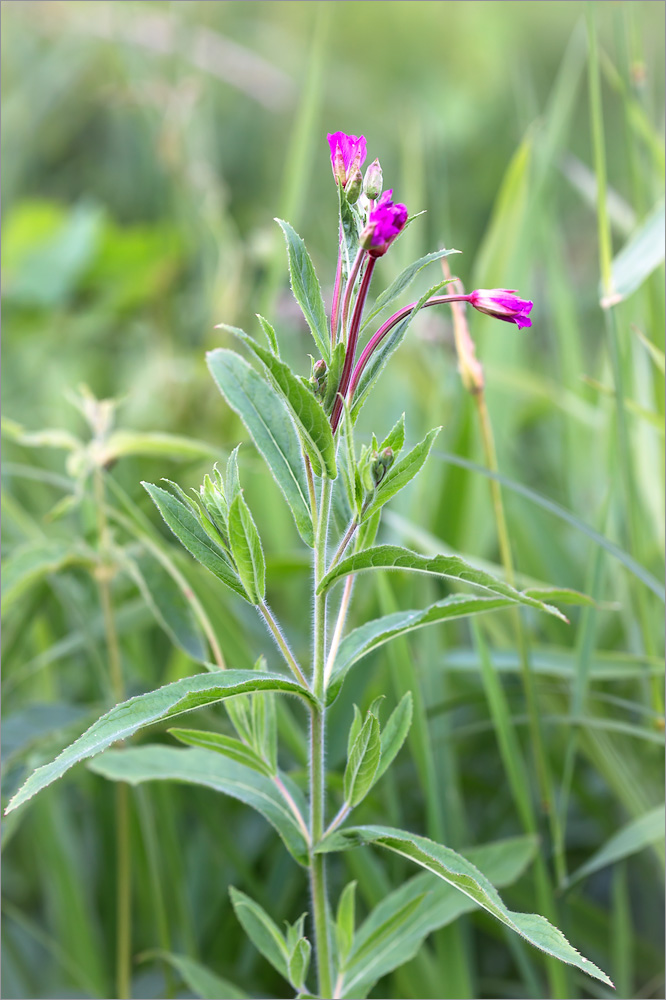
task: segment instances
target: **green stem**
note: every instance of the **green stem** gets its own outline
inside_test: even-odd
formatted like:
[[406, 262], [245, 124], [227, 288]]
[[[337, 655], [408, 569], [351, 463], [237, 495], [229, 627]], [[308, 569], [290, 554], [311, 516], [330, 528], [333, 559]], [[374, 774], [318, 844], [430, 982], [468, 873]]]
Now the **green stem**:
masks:
[[326, 998], [332, 996], [331, 954], [328, 925], [325, 855], [314, 853], [323, 836], [325, 825], [325, 726], [326, 720], [324, 675], [326, 658], [326, 594], [317, 595], [317, 588], [326, 571], [326, 549], [331, 492], [331, 481], [325, 476], [322, 480], [321, 495], [315, 537], [314, 564], [314, 635], [312, 689], [320, 704], [311, 708], [311, 734], [309, 767], [310, 777], [311, 841], [310, 864], [310, 877], [314, 916], [319, 995]]
[[286, 641], [277, 622], [268, 607], [265, 603], [260, 603], [258, 608], [275, 639], [278, 646], [283, 655], [286, 662], [299, 682], [303, 684], [306, 688], [309, 687], [308, 683]]
[[[116, 983], [118, 1000], [127, 1000], [131, 995], [131, 864], [129, 818], [129, 790], [127, 784], [119, 783], [115, 790], [116, 880]], [[110, 677], [114, 698], [117, 703], [124, 701], [124, 685], [121, 659], [110, 584], [112, 573], [111, 539], [106, 514], [103, 471], [96, 467], [93, 479], [97, 521], [99, 562], [96, 575], [103, 615]]]

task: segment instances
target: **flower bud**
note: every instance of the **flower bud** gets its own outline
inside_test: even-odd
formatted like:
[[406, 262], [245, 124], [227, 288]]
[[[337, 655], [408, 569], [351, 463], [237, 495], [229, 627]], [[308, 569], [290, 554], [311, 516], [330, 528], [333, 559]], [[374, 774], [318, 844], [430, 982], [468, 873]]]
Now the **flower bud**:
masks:
[[316, 396], [322, 396], [326, 388], [327, 380], [327, 366], [325, 360], [321, 359], [313, 363], [311, 377], [309, 382]]
[[353, 204], [359, 199], [363, 184], [363, 175], [358, 167], [354, 167], [349, 176], [346, 184], [345, 191], [349, 204]]
[[374, 208], [370, 211], [367, 224], [360, 236], [360, 245], [375, 257], [384, 255], [391, 244], [404, 228], [407, 222], [408, 214], [406, 207], [400, 203], [395, 203], [391, 200], [392, 190], [384, 192]]
[[373, 201], [377, 200], [381, 195], [383, 184], [383, 176], [379, 160], [375, 159], [368, 167], [365, 176], [363, 184], [363, 191], [367, 198]]
[[394, 453], [391, 447], [387, 447], [382, 450], [380, 455], [380, 459], [386, 472], [390, 469], [394, 462]]

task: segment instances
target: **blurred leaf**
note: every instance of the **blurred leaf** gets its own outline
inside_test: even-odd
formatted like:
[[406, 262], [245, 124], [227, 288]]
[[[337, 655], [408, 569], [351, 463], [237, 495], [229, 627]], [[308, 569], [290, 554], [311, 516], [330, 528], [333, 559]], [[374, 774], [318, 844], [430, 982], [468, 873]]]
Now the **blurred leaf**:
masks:
[[126, 564], [148, 605], [159, 623], [175, 644], [181, 648], [186, 654], [199, 663], [206, 663], [209, 659], [209, 648], [190, 604], [175, 581], [162, 565], [150, 552], [147, 551], [137, 559], [126, 559]]
[[231, 885], [229, 890], [233, 907], [238, 919], [249, 938], [264, 957], [286, 980], [290, 981], [288, 964], [289, 960], [289, 952], [283, 936], [277, 926], [261, 906]]
[[297, 433], [280, 396], [249, 364], [234, 351], [219, 349], [208, 354], [208, 365], [214, 379], [230, 407], [241, 417], [257, 448], [264, 458], [291, 510], [299, 533], [308, 546], [313, 547], [314, 538], [302, 452]]
[[568, 964], [573, 965], [590, 975], [612, 986], [611, 982], [604, 973], [572, 947], [561, 932], [540, 915], [514, 912], [508, 909], [489, 880], [467, 859], [451, 849], [426, 838], [390, 827], [374, 826], [363, 826], [346, 829], [336, 836], [339, 843], [343, 838], [356, 845], [376, 844], [411, 860], [435, 874], [463, 893], [509, 928], [541, 950]]
[[[372, 911], [356, 933], [354, 946], [345, 970], [342, 997], [365, 997], [375, 982], [382, 976], [413, 958], [427, 936], [435, 930], [452, 923], [460, 914], [475, 910], [476, 904], [457, 890], [429, 873], [425, 872], [406, 881], [382, 900]], [[465, 855], [471, 863], [480, 869], [492, 884], [499, 887], [513, 883], [523, 872], [532, 859], [537, 849], [537, 840], [532, 837], [519, 837], [466, 850]], [[411, 910], [408, 926], [390, 927], [391, 916], [418, 900], [418, 905]]]
[[634, 854], [655, 843], [663, 843], [665, 832], [665, 807], [661, 805], [631, 821], [614, 834], [592, 857], [572, 874], [567, 883], [571, 884], [602, 868]]
[[363, 520], [366, 521], [403, 488], [420, 472], [427, 459], [435, 439], [442, 428], [435, 428], [428, 433], [424, 439], [420, 442], [400, 460], [390, 467], [363, 513]]
[[258, 605], [263, 602], [265, 595], [265, 564], [262, 546], [255, 523], [242, 494], [238, 494], [229, 507], [228, 521], [229, 539], [234, 560], [243, 586], [253, 604]]
[[333, 668], [327, 698], [329, 704], [336, 698], [346, 674], [352, 666], [375, 649], [394, 638], [425, 626], [507, 607], [516, 603], [512, 598], [460, 595], [452, 595], [425, 608], [393, 613], [362, 625], [347, 635], [340, 644]]
[[347, 957], [352, 947], [355, 933], [355, 896], [357, 881], [352, 881], [345, 886], [340, 896], [336, 915], [335, 928], [336, 944], [341, 967], [347, 965]]
[[301, 937], [297, 942], [289, 959], [289, 979], [295, 989], [300, 991], [303, 987], [306, 979], [310, 961], [311, 951], [311, 946], [309, 941], [305, 937]]
[[330, 334], [320, 285], [312, 262], [302, 239], [286, 221], [275, 219], [282, 229], [287, 245], [292, 292], [302, 310], [322, 358], [330, 364]]
[[474, 586], [508, 598], [518, 603], [564, 618], [560, 611], [525, 593], [521, 593], [514, 588], [489, 574], [474, 568], [458, 556], [423, 556], [399, 546], [383, 545], [363, 550], [341, 560], [322, 580], [317, 593], [324, 593], [337, 579], [350, 574], [357, 574], [377, 569], [411, 571], [440, 576]]
[[612, 262], [613, 303], [625, 299], [640, 287], [648, 276], [664, 261], [666, 246], [665, 228], [666, 224], [665, 208], [663, 201], [650, 214]]
[[187, 956], [156, 949], [146, 953], [141, 956], [144, 960], [154, 958], [168, 963], [178, 972], [186, 986], [198, 997], [202, 1000], [245, 1000], [250, 996], [234, 984], [214, 973], [199, 962]]
[[98, 248], [102, 232], [103, 214], [99, 207], [83, 202], [70, 209], [41, 202], [22, 202], [10, 212], [3, 225], [3, 297], [23, 306], [54, 307], [63, 304], [75, 291], [79, 281]]
[[49, 447], [73, 451], [84, 448], [84, 443], [66, 430], [55, 428], [46, 428], [39, 431], [30, 432], [25, 430], [20, 424], [8, 418], [2, 417], [2, 434], [26, 447]]
[[157, 689], [135, 697], [116, 706], [95, 722], [83, 735], [67, 748], [52, 762], [37, 769], [27, 780], [10, 802], [6, 811], [10, 812], [61, 776], [73, 765], [86, 758], [99, 753], [115, 741], [126, 738], [144, 727], [205, 705], [213, 704], [234, 695], [264, 690], [271, 690], [295, 694], [313, 700], [308, 690], [283, 675], [247, 670], [225, 670], [186, 677]]
[[220, 458], [220, 451], [204, 442], [178, 435], [153, 432], [138, 432], [123, 430], [112, 433], [104, 443], [104, 463], [129, 455], [154, 456], [166, 456], [171, 458], [193, 460], [210, 457]]
[[[288, 405], [316, 474], [321, 475], [324, 468], [329, 479], [335, 479], [337, 473], [335, 458], [335, 445], [328, 417], [310, 389], [293, 373], [289, 366], [259, 345], [240, 329], [220, 324], [219, 328], [227, 330], [242, 340], [254, 353], [262, 363], [274, 387]], [[210, 354], [215, 355], [215, 350], [208, 355], [210, 365]]]
[[147, 781], [173, 781], [208, 787], [247, 804], [260, 813], [274, 828], [295, 860], [302, 864], [307, 864], [308, 853], [303, 833], [293, 814], [273, 782], [268, 778], [245, 766], [218, 753], [202, 749], [184, 749], [151, 744], [122, 750], [113, 749], [88, 764], [91, 770], [109, 780], [126, 782], [135, 786]]
[[153, 484], [143, 482], [142, 484], [153, 500], [168, 526], [189, 552], [214, 575], [245, 600], [249, 600], [245, 590], [223, 549], [212, 540], [195, 516], [191, 509], [167, 491]]
[[57, 573], [69, 566], [77, 564], [86, 565], [91, 563], [93, 556], [78, 551], [70, 544], [46, 540], [35, 542], [31, 542], [13, 551], [11, 555], [5, 559], [2, 578], [2, 605], [4, 614], [24, 594], [49, 574]]

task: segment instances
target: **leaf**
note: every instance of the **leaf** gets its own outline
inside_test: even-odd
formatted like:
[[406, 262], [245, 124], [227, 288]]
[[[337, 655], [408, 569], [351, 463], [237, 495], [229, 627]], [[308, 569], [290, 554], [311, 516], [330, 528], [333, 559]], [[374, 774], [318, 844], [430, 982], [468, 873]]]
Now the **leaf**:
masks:
[[198, 747], [218, 752], [266, 776], [270, 776], [271, 772], [268, 766], [256, 752], [239, 739], [215, 732], [200, 730], [173, 728], [168, 730], [170, 734], [186, 745]]
[[398, 754], [407, 736], [411, 725], [413, 712], [413, 702], [412, 693], [407, 691], [389, 718], [381, 734], [381, 751], [380, 762], [375, 777], [375, 783], [382, 776]]
[[104, 443], [100, 460], [103, 465], [119, 458], [132, 455], [151, 456], [166, 456], [171, 458], [195, 460], [211, 456], [219, 458], [219, 450], [206, 443], [188, 437], [163, 433], [120, 430], [112, 433]]
[[260, 905], [243, 893], [231, 886], [229, 890], [232, 903], [237, 917], [246, 933], [254, 945], [267, 960], [286, 980], [290, 982], [289, 967], [289, 953], [283, 937], [277, 926]]
[[345, 356], [345, 343], [339, 342], [332, 350], [330, 363], [328, 367], [325, 394], [324, 392], [323, 406], [326, 413], [330, 413], [333, 407], [336, 397], [344, 364]]
[[232, 553], [241, 581], [252, 603], [258, 605], [263, 602], [265, 595], [265, 563], [262, 546], [256, 526], [243, 495], [239, 493], [229, 508], [228, 520], [229, 536]]
[[[408, 880], [382, 900], [369, 915], [356, 933], [354, 947], [345, 968], [341, 996], [351, 998], [365, 997], [377, 980], [414, 957], [427, 936], [434, 931], [453, 922], [457, 917], [476, 908], [475, 902], [427, 871]], [[518, 837], [479, 847], [467, 849], [466, 855], [496, 887], [511, 884], [520, 876], [535, 854], [538, 846], [536, 837]], [[394, 915], [415, 900], [420, 900], [419, 905], [413, 909], [408, 924], [390, 926]], [[368, 944], [374, 937], [374, 946], [369, 949]]]
[[322, 357], [328, 364], [330, 360], [330, 334], [320, 285], [312, 262], [302, 239], [286, 221], [276, 219], [283, 231], [287, 245], [292, 292], [304, 315]]
[[335, 445], [329, 421], [321, 405], [310, 390], [291, 370], [289, 366], [258, 344], [241, 329], [220, 324], [220, 328], [228, 330], [240, 339], [250, 348], [263, 364], [273, 386], [288, 406], [317, 475], [321, 475], [324, 468], [329, 479], [336, 479]]
[[356, 461], [353, 426], [347, 401], [345, 400], [343, 406], [341, 435], [342, 439], [341, 448], [341, 458], [340, 469], [350, 510], [356, 517], [360, 516], [363, 500], [363, 491]]
[[665, 816], [664, 805], [660, 805], [626, 824], [618, 831], [586, 862], [570, 876], [567, 884], [571, 884], [606, 866], [642, 850], [646, 847], [657, 842], [663, 843], [665, 831]]
[[169, 492], [153, 484], [141, 482], [151, 497], [168, 526], [185, 547], [199, 562], [237, 594], [248, 601], [248, 597], [236, 573], [231, 567], [225, 552], [207, 533], [195, 515], [192, 508], [188, 507]]
[[357, 882], [354, 880], [347, 884], [340, 897], [337, 910], [335, 926], [336, 942], [340, 963], [343, 967], [346, 963], [346, 959], [352, 947], [355, 933], [355, 893]]
[[401, 416], [389, 433], [379, 446], [378, 450], [381, 451], [388, 447], [392, 449], [396, 459], [403, 447], [405, 439], [405, 413], [403, 412]]
[[271, 349], [274, 354], [279, 357], [280, 353], [276, 334], [272, 325], [264, 317], [259, 314], [256, 314], [268, 341]]
[[290, 508], [299, 533], [306, 544], [313, 547], [314, 538], [302, 452], [298, 436], [282, 398], [249, 364], [234, 351], [218, 349], [207, 354], [208, 367], [217, 385], [230, 407], [239, 415], [274, 477]]
[[212, 704], [235, 695], [255, 691], [276, 691], [299, 695], [311, 701], [313, 697], [307, 689], [283, 675], [249, 670], [227, 670], [200, 674], [178, 680], [153, 691], [132, 698], [116, 706], [95, 722], [91, 727], [52, 762], [39, 768], [31, 774], [7, 806], [6, 813], [10, 812], [64, 774], [73, 765], [86, 758], [99, 753], [115, 741], [125, 739], [146, 726], [203, 706]]
[[372, 786], [379, 763], [381, 751], [380, 730], [378, 721], [375, 715], [369, 712], [364, 723], [354, 741], [349, 756], [344, 775], [344, 795], [345, 801], [349, 806], [353, 807], [360, 803]]
[[309, 941], [305, 937], [301, 937], [297, 942], [291, 955], [289, 960], [288, 969], [289, 974], [288, 978], [296, 990], [299, 991], [303, 988], [309, 967], [311, 952], [311, 946]]
[[416, 303], [410, 313], [388, 333], [373, 353], [364, 369], [355, 392], [351, 410], [352, 419], [355, 423], [361, 409], [371, 390], [392, 354], [401, 344], [412, 321], [427, 301], [447, 284], [448, 279], [430, 288]]
[[428, 433], [424, 439], [420, 442], [398, 462], [391, 467], [377, 489], [373, 498], [364, 510], [363, 521], [367, 520], [414, 478], [425, 464], [435, 439], [441, 428], [435, 428]]
[[254, 770], [215, 752], [200, 748], [184, 749], [156, 744], [124, 749], [111, 749], [88, 765], [91, 770], [109, 780], [126, 782], [134, 786], [152, 780], [173, 781], [208, 787], [249, 805], [263, 816], [274, 828], [295, 860], [301, 864], [307, 864], [308, 852], [302, 829], [298, 824], [293, 813], [272, 780]]
[[78, 552], [69, 545], [54, 541], [46, 540], [28, 543], [15, 549], [9, 557], [5, 559], [2, 577], [2, 608], [4, 613], [25, 593], [50, 574], [59, 572], [70, 565], [90, 562], [90, 558]]
[[344, 270], [344, 276], [349, 275], [359, 247], [359, 240], [361, 221], [356, 209], [350, 205], [342, 185], [338, 185], [340, 227], [342, 231], [341, 250], [343, 254]]
[[351, 667], [366, 655], [392, 639], [425, 626], [507, 607], [515, 603], [511, 598], [455, 594], [425, 608], [392, 613], [365, 624], [349, 633], [340, 644], [333, 667], [327, 695], [327, 704], [331, 704], [338, 694], [344, 678]]
[[359, 844], [376, 844], [407, 858], [436, 875], [463, 893], [509, 928], [536, 947], [559, 960], [578, 968], [608, 985], [613, 985], [610, 979], [590, 961], [580, 955], [569, 943], [561, 932], [540, 915], [515, 912], [508, 909], [487, 877], [467, 859], [451, 849], [426, 838], [390, 827], [374, 826], [361, 826], [344, 831], [341, 835]]
[[143, 959], [157, 959], [166, 962], [174, 968], [181, 977], [185, 985], [201, 1000], [245, 1000], [249, 996], [234, 984], [219, 976], [197, 961], [187, 956], [169, 952], [160, 949], [156, 949], [142, 955]]
[[455, 249], [444, 249], [425, 255], [411, 264], [400, 273], [387, 289], [379, 295], [372, 310], [364, 321], [363, 330], [370, 324], [374, 317], [402, 294], [420, 271], [430, 263], [461, 252]]
[[664, 262], [665, 250], [665, 212], [664, 203], [660, 202], [653, 210], [614, 259], [612, 263], [612, 285], [614, 293], [612, 297], [613, 303], [623, 300], [637, 290], [651, 273]]
[[145, 600], [158, 622], [174, 643], [190, 657], [201, 664], [209, 660], [209, 649], [191, 606], [184, 596], [178, 585], [164, 567], [150, 552], [146, 551], [137, 559], [126, 559], [126, 564]]
[[424, 556], [399, 546], [381, 545], [363, 550], [341, 560], [321, 581], [317, 593], [323, 593], [337, 580], [350, 574], [358, 574], [376, 569], [413, 571], [439, 576], [469, 584], [510, 599], [515, 602], [544, 611], [566, 620], [559, 610], [526, 593], [522, 593], [488, 573], [473, 567], [459, 556]]

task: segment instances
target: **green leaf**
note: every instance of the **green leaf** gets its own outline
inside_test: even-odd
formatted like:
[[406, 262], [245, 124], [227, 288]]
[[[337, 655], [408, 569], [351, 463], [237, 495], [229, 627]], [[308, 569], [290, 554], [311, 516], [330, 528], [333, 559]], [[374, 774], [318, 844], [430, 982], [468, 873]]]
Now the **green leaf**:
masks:
[[289, 954], [286, 943], [278, 927], [261, 906], [249, 897], [232, 886], [229, 890], [232, 903], [237, 917], [246, 933], [254, 945], [267, 960], [286, 980], [290, 982], [289, 967]]
[[229, 538], [233, 557], [242, 583], [252, 603], [258, 605], [263, 602], [265, 595], [265, 563], [262, 546], [256, 526], [242, 493], [239, 493], [229, 508], [228, 520]]
[[309, 967], [311, 952], [311, 946], [309, 941], [305, 937], [301, 937], [297, 942], [293, 950], [288, 963], [289, 980], [296, 990], [299, 991], [303, 988]]
[[280, 353], [279, 350], [279, 346], [274, 328], [264, 317], [259, 314], [256, 314], [268, 341], [271, 349], [274, 354], [279, 357]]
[[274, 387], [288, 406], [317, 475], [321, 475], [324, 468], [329, 479], [334, 479], [337, 473], [335, 458], [335, 445], [328, 417], [310, 389], [292, 372], [289, 366], [258, 344], [241, 329], [220, 324], [220, 328], [228, 330], [240, 339], [252, 350], [262, 363]]
[[425, 464], [435, 439], [441, 428], [435, 428], [405, 456], [391, 467], [377, 489], [373, 498], [365, 509], [363, 515], [363, 521], [367, 520], [414, 478]]
[[407, 316], [391, 330], [372, 354], [361, 376], [352, 401], [351, 413], [354, 423], [371, 390], [392, 354], [401, 344], [411, 323], [425, 303], [430, 298], [443, 288], [449, 281], [443, 281], [432, 287], [421, 297]]
[[271, 776], [271, 770], [263, 760], [254, 750], [239, 739], [215, 732], [199, 730], [173, 728], [168, 730], [170, 734], [186, 745], [198, 747], [218, 752], [267, 776]]
[[[346, 965], [341, 993], [342, 998], [364, 998], [378, 979], [412, 959], [430, 933], [453, 922], [461, 914], [475, 909], [476, 905], [471, 899], [429, 872], [424, 872], [406, 881], [379, 903], [356, 932], [353, 950]], [[519, 837], [470, 849], [465, 852], [468, 859], [481, 870], [494, 886], [510, 885], [521, 875], [534, 856], [538, 845], [535, 837]], [[412, 909], [408, 923], [395, 926], [394, 914], [407, 909], [417, 899], [420, 904]]]
[[187, 506], [167, 491], [153, 484], [141, 482], [151, 497], [168, 526], [185, 547], [199, 562], [237, 594], [248, 601], [248, 597], [237, 575], [230, 565], [227, 555], [223, 548], [214, 541], [204, 529], [191, 508]]
[[381, 451], [388, 447], [392, 449], [396, 459], [403, 447], [405, 439], [405, 413], [403, 412], [401, 416], [389, 433], [379, 446], [378, 450]]
[[120, 430], [112, 433], [105, 442], [100, 460], [104, 464], [118, 458], [133, 455], [165, 457], [187, 460], [194, 460], [210, 457], [219, 457], [219, 450], [204, 442], [182, 436], [163, 433]]
[[86, 758], [99, 753], [115, 741], [125, 739], [142, 728], [202, 706], [215, 703], [238, 694], [264, 690], [295, 694], [312, 701], [312, 696], [308, 690], [283, 675], [247, 670], [225, 670], [186, 677], [155, 690], [135, 697], [116, 706], [95, 722], [87, 731], [50, 763], [39, 768], [31, 774], [7, 806], [6, 812], [10, 812], [64, 774], [73, 765]]
[[199, 748], [185, 749], [156, 744], [124, 749], [111, 749], [88, 765], [91, 770], [109, 780], [126, 782], [135, 785], [154, 780], [173, 781], [211, 788], [248, 805], [261, 814], [274, 828], [295, 860], [301, 864], [307, 864], [307, 846], [301, 826], [273, 780], [218, 753]]
[[145, 551], [138, 559], [126, 559], [126, 564], [145, 600], [161, 626], [174, 643], [190, 657], [200, 663], [206, 663], [209, 659], [209, 648], [190, 604], [186, 599], [177, 583], [164, 567], [149, 551]]
[[664, 204], [662, 201], [649, 215], [612, 262], [612, 284], [614, 292], [613, 302], [621, 301], [637, 290], [651, 273], [664, 262], [665, 248], [665, 211]]
[[363, 491], [356, 461], [353, 426], [348, 405], [345, 400], [343, 408], [341, 435], [342, 440], [340, 448], [341, 456], [340, 469], [346, 494], [350, 509], [353, 515], [360, 516], [363, 500]]
[[337, 910], [335, 926], [336, 942], [340, 964], [344, 967], [353, 944], [355, 931], [355, 894], [357, 882], [354, 880], [346, 885], [340, 897]]
[[208, 353], [207, 359], [209, 370], [230, 407], [241, 417], [257, 448], [265, 460], [292, 512], [296, 526], [304, 542], [312, 548], [314, 539], [307, 483], [299, 438], [282, 398], [249, 364], [234, 351], [218, 349]]
[[15, 549], [9, 557], [5, 559], [2, 576], [2, 609], [4, 614], [25, 593], [51, 573], [57, 573], [71, 565], [89, 563], [92, 555], [87, 557], [69, 545], [54, 541], [42, 540], [28, 543]]
[[323, 402], [324, 409], [326, 413], [330, 413], [336, 398], [345, 359], [345, 343], [339, 342], [333, 349], [330, 364], [328, 368], [326, 386]]
[[287, 245], [291, 283], [293, 294], [302, 310], [322, 358], [328, 363], [330, 359], [330, 334], [320, 285], [312, 262], [302, 239], [286, 221], [276, 219], [283, 231]]
[[474, 586], [510, 599], [515, 602], [547, 612], [567, 621], [559, 610], [527, 594], [519, 591], [488, 573], [473, 567], [459, 556], [424, 556], [399, 546], [382, 545], [363, 550], [341, 560], [322, 580], [317, 592], [322, 594], [337, 580], [350, 574], [357, 574], [377, 569], [414, 571], [443, 577]]
[[380, 762], [375, 777], [375, 783], [382, 776], [398, 754], [408, 734], [411, 725], [413, 712], [413, 702], [412, 693], [407, 691], [389, 718], [381, 734], [381, 751]]
[[569, 877], [568, 885], [604, 867], [640, 851], [656, 842], [663, 843], [665, 832], [665, 806], [660, 805], [626, 824], [616, 833], [586, 862]]
[[386, 290], [379, 295], [372, 310], [363, 322], [363, 329], [370, 325], [375, 316], [402, 294], [420, 271], [430, 263], [461, 252], [455, 249], [444, 249], [430, 253], [415, 261], [402, 271]]
[[425, 608], [396, 612], [367, 623], [349, 633], [340, 644], [333, 668], [329, 687], [327, 691], [327, 704], [331, 703], [337, 696], [344, 678], [351, 667], [366, 655], [392, 639], [425, 626], [507, 607], [516, 603], [512, 598], [455, 594]]
[[181, 977], [186, 987], [190, 990], [201, 1000], [245, 1000], [249, 996], [234, 984], [214, 973], [202, 964], [187, 956], [156, 949], [142, 955], [143, 959], [158, 959], [171, 965]]
[[578, 953], [569, 943], [561, 932], [540, 915], [515, 912], [508, 909], [487, 877], [467, 859], [453, 850], [423, 837], [390, 827], [374, 826], [361, 826], [345, 831], [342, 835], [359, 844], [376, 844], [407, 858], [436, 875], [463, 893], [509, 928], [536, 947], [559, 960], [576, 967], [610, 986], [612, 982], [599, 968]]
[[354, 741], [348, 760], [344, 775], [344, 793], [345, 801], [349, 806], [353, 807], [360, 803], [372, 786], [380, 760], [381, 750], [380, 730], [378, 721], [375, 715], [368, 713], [365, 721]]

